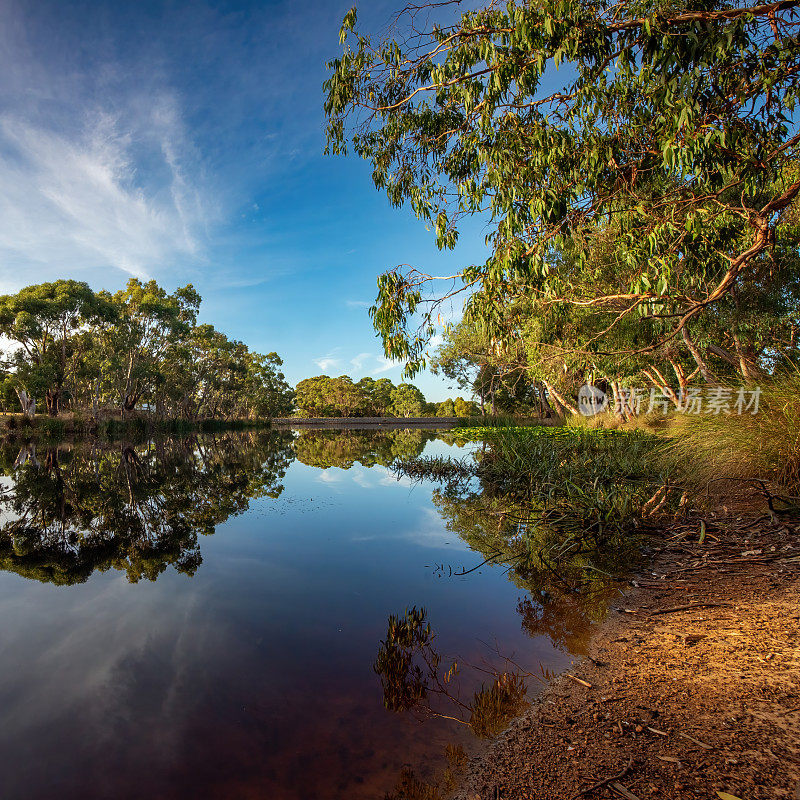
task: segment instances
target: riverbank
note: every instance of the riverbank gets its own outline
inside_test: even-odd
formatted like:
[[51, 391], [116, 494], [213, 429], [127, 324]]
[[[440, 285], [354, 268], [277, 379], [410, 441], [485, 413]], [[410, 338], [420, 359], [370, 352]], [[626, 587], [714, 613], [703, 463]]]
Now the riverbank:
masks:
[[0, 438], [7, 440], [39, 440], [58, 441], [69, 438], [79, 439], [137, 437], [155, 435], [183, 434], [271, 428], [270, 419], [212, 419], [192, 420], [181, 418], [165, 418], [143, 413], [130, 414], [126, 416], [107, 414], [95, 418], [68, 413], [53, 417], [39, 414], [31, 420], [20, 414], [0, 414]]
[[[299, 429], [330, 429], [419, 428], [436, 429], [465, 428], [486, 425], [486, 418], [436, 417], [319, 417], [315, 418], [301, 417], [272, 418], [273, 427]], [[516, 425], [551, 425], [559, 424], [560, 420], [532, 418], [525, 417], [513, 420]]]
[[453, 800], [572, 800], [576, 798], [633, 798], [664, 797], [679, 800], [797, 798], [800, 794], [800, 522], [757, 521], [755, 514], [705, 515], [705, 536], [698, 518], [651, 537], [652, 559], [647, 570], [630, 578], [606, 621], [594, 632], [586, 659], [553, 683], [536, 700], [534, 705], [473, 760]]

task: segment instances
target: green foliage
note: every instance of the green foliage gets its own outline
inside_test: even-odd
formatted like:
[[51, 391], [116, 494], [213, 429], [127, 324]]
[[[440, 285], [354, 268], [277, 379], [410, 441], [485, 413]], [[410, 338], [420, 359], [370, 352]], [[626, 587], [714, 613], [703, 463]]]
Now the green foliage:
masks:
[[0, 297], [0, 332], [19, 345], [8, 360], [2, 380], [3, 400], [8, 403], [13, 392], [18, 396], [23, 412], [32, 418], [34, 402], [54, 416], [63, 411], [79, 412], [97, 421], [110, 407], [128, 415], [146, 409], [150, 416], [162, 421], [168, 417], [197, 421], [211, 417], [225, 419], [266, 417], [289, 413], [294, 396], [280, 369], [283, 361], [274, 353], [263, 355], [249, 351], [243, 343], [232, 341], [209, 325], [196, 324], [201, 298], [190, 284], [169, 293], [154, 281], [145, 283], [132, 278], [124, 289], [114, 294], [93, 292], [84, 282], [60, 281], [27, 287], [16, 294]]
[[347, 376], [332, 378], [323, 375], [302, 380], [296, 386], [295, 403], [301, 415], [308, 417], [338, 417], [365, 416], [370, 408], [368, 395], [364, 388], [353, 383], [352, 379]]
[[473, 401], [465, 401], [463, 398], [459, 397], [454, 401], [454, 415], [462, 419], [477, 416], [481, 411]]
[[21, 346], [11, 356], [10, 371], [15, 388], [31, 396], [38, 395], [44, 398], [48, 414], [58, 415], [65, 385], [70, 377], [70, 369], [82, 338], [76, 334], [84, 326], [105, 324], [116, 319], [116, 311], [108, 299], [94, 293], [86, 283], [69, 280], [61, 280], [27, 287], [15, 294], [0, 296], [0, 333]]
[[436, 416], [443, 417], [452, 417], [456, 416], [453, 400], [449, 399], [437, 405]]
[[395, 385], [388, 379], [374, 379], [367, 377], [356, 383], [347, 375], [334, 378], [323, 375], [301, 380], [296, 387], [295, 404], [302, 417], [396, 417], [421, 416], [426, 409], [425, 399], [419, 389], [410, 384]]
[[395, 387], [390, 379], [384, 378], [376, 380], [370, 377], [365, 377], [360, 380], [357, 385], [365, 394], [367, 399], [365, 405], [367, 411], [366, 416], [394, 416], [391, 398], [391, 394]]
[[[800, 56], [797, 18], [791, 5], [747, 5], [724, 2], [700, 6], [655, 0], [649, 3], [586, 3], [581, 0], [513, 1], [454, 12], [453, 4], [431, 2], [407, 7], [379, 38], [359, 31], [352, 12], [342, 29], [343, 53], [329, 64], [325, 108], [328, 119], [328, 153], [345, 153], [349, 147], [372, 165], [374, 183], [396, 205], [407, 204], [434, 232], [439, 248], [453, 248], [463, 219], [475, 215], [488, 222], [490, 255], [484, 264], [465, 266], [441, 293], [429, 285], [433, 278], [417, 270], [394, 269], [378, 279], [378, 300], [371, 313], [388, 355], [406, 360], [410, 375], [424, 364], [427, 341], [435, 330], [437, 302], [461, 288], [467, 291], [466, 319], [490, 341], [513, 342], [515, 326], [508, 327], [508, 304], [523, 296], [542, 304], [535, 315], [566, 314], [565, 324], [580, 326], [595, 312], [602, 312], [593, 331], [600, 341], [620, 322], [645, 321], [642, 348], [664, 345], [690, 320], [701, 335], [706, 316], [716, 317], [714, 327], [742, 312], [741, 296], [751, 294], [761, 309], [779, 298], [772, 252], [797, 236], [794, 201], [800, 191], [795, 114], [800, 86], [796, 79]], [[735, 335], [760, 328], [750, 314]], [[614, 351], [614, 336], [594, 350]], [[580, 350], [581, 342], [566, 338], [569, 349]], [[639, 350], [627, 339], [625, 350]]]
[[533, 526], [553, 530], [562, 540], [580, 545], [587, 540], [600, 547], [620, 539], [642, 520], [648, 500], [670, 480], [670, 461], [665, 458], [663, 442], [657, 437], [637, 432], [627, 433], [599, 429], [592, 431], [568, 428], [496, 428], [485, 438], [490, 446], [482, 460], [477, 474], [498, 492], [530, 506]]
[[401, 417], [417, 417], [422, 416], [425, 400], [421, 391], [416, 387], [408, 383], [402, 383], [392, 391], [391, 396], [392, 407], [396, 416]]

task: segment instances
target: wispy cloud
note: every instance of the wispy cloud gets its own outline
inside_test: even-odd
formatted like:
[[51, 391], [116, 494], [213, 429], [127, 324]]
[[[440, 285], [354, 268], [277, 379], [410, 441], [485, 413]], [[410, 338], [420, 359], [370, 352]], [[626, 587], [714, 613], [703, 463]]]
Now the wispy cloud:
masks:
[[115, 116], [100, 112], [76, 134], [51, 130], [9, 113], [0, 118], [0, 255], [3, 265], [0, 278], [5, 283], [19, 278], [20, 268], [35, 267], [40, 275], [91, 268], [115, 268], [134, 277], [148, 277], [150, 269], [180, 255], [197, 256], [200, 246], [195, 229], [200, 216], [199, 202], [181, 165], [174, 113], [163, 104], [152, 109], [154, 126], [161, 132], [157, 153], [168, 176], [163, 185], [146, 188], [137, 183], [137, 164], [132, 155], [134, 140]]
[[317, 365], [323, 372], [327, 372], [329, 369], [340, 366], [342, 363], [342, 359], [334, 355], [334, 353], [327, 354], [328, 355], [314, 359], [313, 363]]
[[348, 308], [367, 308], [371, 305], [369, 302], [360, 300], [349, 299], [344, 302]]
[[367, 361], [372, 358], [372, 354], [368, 352], [364, 352], [359, 354], [351, 359], [350, 363], [357, 372], [360, 372]]
[[372, 371], [376, 374], [380, 374], [398, 368], [402, 366], [402, 362], [389, 359], [383, 356], [377, 358], [378, 366]]
[[[178, 264], [201, 263], [215, 203], [207, 201], [213, 195], [205, 190], [200, 154], [184, 121], [183, 97], [170, 83], [166, 73], [155, 61], [120, 62], [117, 50], [95, 31], [91, 55], [65, 46], [46, 23], [46, 17], [13, 0], [0, 8], [0, 69], [5, 77], [0, 93], [0, 287], [8, 290], [26, 283], [66, 276], [97, 278], [111, 289], [125, 274], [143, 278]], [[106, 283], [115, 270], [122, 274]]]
[[326, 469], [321, 471], [317, 477], [318, 481], [329, 484], [334, 484], [341, 483], [343, 479], [342, 473], [338, 471], [334, 472], [330, 469]]

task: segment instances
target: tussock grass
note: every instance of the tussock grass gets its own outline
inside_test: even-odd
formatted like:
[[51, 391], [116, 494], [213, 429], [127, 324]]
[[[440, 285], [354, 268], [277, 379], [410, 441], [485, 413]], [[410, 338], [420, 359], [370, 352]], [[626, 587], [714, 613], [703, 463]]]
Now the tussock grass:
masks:
[[661, 413], [654, 413], [640, 414], [625, 420], [611, 411], [607, 411], [588, 417], [581, 415], [571, 415], [564, 420], [564, 427], [581, 430], [597, 430], [640, 431], [650, 433], [658, 433], [664, 431], [669, 425], [672, 418]]
[[762, 384], [758, 413], [678, 415], [671, 422], [668, 432], [671, 442], [668, 454], [680, 464], [686, 482], [700, 490], [720, 494], [740, 491], [742, 480], [762, 480], [778, 486], [795, 496], [800, 495], [800, 373]]

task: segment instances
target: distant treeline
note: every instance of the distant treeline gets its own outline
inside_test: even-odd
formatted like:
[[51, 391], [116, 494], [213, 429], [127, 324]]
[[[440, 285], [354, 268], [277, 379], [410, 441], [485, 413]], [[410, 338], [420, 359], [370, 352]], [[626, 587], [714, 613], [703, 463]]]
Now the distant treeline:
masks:
[[144, 282], [132, 278], [124, 289], [113, 294], [105, 291], [94, 292], [86, 283], [66, 279], [27, 287], [15, 294], [0, 296], [0, 334], [11, 341], [0, 364], [0, 399], [6, 411], [21, 411], [30, 420], [39, 409], [54, 417], [64, 410], [96, 419], [111, 412], [124, 416], [142, 410], [159, 419], [216, 420], [249, 419], [284, 415], [292, 412], [293, 392], [280, 369], [283, 362], [275, 352], [264, 355], [251, 351], [243, 342], [232, 340], [211, 325], [196, 323], [201, 297], [190, 284], [169, 294], [154, 281]]
[[479, 413], [479, 407], [473, 402], [459, 398], [446, 400], [437, 404], [428, 402], [419, 388], [409, 383], [394, 384], [389, 378], [375, 379], [367, 377], [355, 382], [347, 375], [334, 378], [323, 375], [302, 380], [296, 386], [295, 405], [298, 414], [305, 417], [418, 417], [422, 416], [465, 417], [474, 416]]

